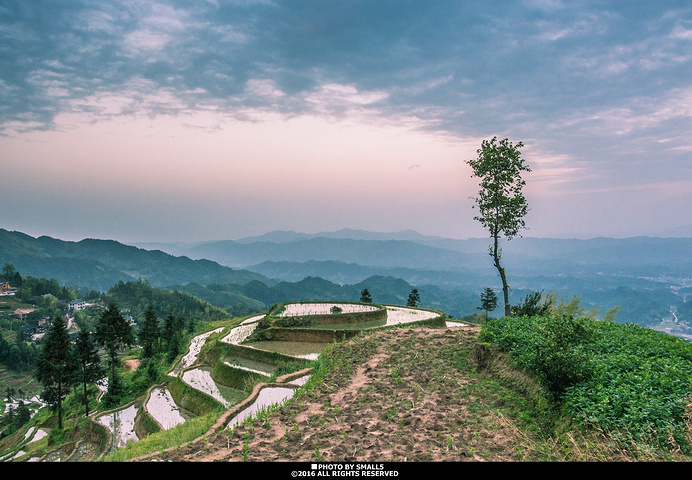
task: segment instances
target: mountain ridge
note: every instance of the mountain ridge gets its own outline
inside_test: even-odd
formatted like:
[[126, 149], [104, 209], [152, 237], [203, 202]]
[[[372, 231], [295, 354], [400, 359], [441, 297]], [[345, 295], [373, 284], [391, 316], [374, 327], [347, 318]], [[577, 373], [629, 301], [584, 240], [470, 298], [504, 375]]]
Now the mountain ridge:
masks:
[[104, 291], [119, 281], [127, 281], [145, 278], [155, 286], [165, 286], [177, 283], [183, 277], [187, 282], [216, 283], [246, 283], [253, 280], [258, 280], [273, 284], [273, 280], [254, 272], [243, 270], [235, 270], [206, 259], [191, 259], [184, 256], [176, 257], [160, 250], [144, 250], [140, 248], [123, 244], [115, 240], [85, 239], [76, 242], [57, 239], [48, 236], [32, 237], [22, 233], [0, 229], [0, 264], [11, 263], [24, 275], [53, 278], [62, 283], [77, 287], [97, 288]]

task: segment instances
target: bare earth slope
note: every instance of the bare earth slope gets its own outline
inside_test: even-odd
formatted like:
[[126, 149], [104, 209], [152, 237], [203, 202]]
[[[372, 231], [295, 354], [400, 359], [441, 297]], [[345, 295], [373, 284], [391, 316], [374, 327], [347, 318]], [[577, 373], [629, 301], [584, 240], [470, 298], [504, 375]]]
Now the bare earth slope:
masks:
[[501, 413], [505, 401], [493, 389], [479, 388], [484, 376], [476, 374], [473, 353], [478, 331], [477, 327], [462, 327], [442, 329], [405, 327], [380, 331], [336, 346], [328, 357], [333, 368], [323, 369], [329, 373], [314, 372], [315, 387], [297, 395], [276, 412], [251, 424], [237, 426], [230, 432], [210, 433], [206, 438], [146, 460], [192, 461], [269, 462], [290, 461], [371, 462], [503, 461], [531, 460], [531, 438]]

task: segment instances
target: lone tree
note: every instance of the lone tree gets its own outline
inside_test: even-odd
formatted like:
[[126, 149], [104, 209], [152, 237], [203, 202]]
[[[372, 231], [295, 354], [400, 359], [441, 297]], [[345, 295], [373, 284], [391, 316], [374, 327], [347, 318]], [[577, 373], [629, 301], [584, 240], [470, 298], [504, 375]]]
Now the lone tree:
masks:
[[58, 428], [62, 429], [63, 424], [62, 417], [62, 402], [70, 392], [70, 387], [74, 384], [77, 365], [73, 353], [73, 348], [67, 330], [66, 324], [60, 316], [56, 316], [47, 332], [43, 349], [37, 358], [35, 378], [45, 387], [42, 397], [58, 414]]
[[372, 303], [372, 297], [370, 293], [367, 288], [361, 291], [361, 296], [360, 301], [363, 303]]
[[485, 320], [488, 321], [489, 313], [493, 311], [497, 308], [498, 299], [493, 289], [486, 287], [484, 291], [480, 294], [481, 306], [476, 308], [485, 312]]
[[509, 302], [508, 285], [505, 270], [500, 264], [501, 254], [499, 243], [502, 234], [508, 241], [519, 235], [519, 230], [525, 227], [524, 218], [528, 211], [527, 202], [522, 192], [525, 182], [522, 178], [521, 173], [532, 171], [524, 162], [519, 149], [523, 147], [522, 141], [514, 145], [506, 139], [499, 141], [494, 136], [491, 141], [483, 140], [481, 148], [477, 152], [477, 158], [466, 161], [474, 171], [472, 177], [480, 178], [480, 188], [477, 196], [474, 200], [479, 212], [475, 217], [489, 232], [493, 242], [489, 249], [489, 253], [500, 276], [502, 283], [505, 316], [511, 316], [511, 308]]
[[418, 290], [415, 288], [413, 288], [408, 297], [407, 304], [407, 306], [412, 307], [416, 307], [418, 303], [420, 300], [420, 296]]

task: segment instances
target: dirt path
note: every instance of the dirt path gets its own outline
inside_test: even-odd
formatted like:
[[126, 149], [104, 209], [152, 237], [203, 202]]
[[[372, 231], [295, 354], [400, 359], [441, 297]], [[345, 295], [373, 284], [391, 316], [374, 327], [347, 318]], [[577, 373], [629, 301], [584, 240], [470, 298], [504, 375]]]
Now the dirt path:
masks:
[[230, 434], [224, 431], [157, 457], [169, 461], [260, 461], [264, 462], [295, 461], [303, 462], [330, 461], [364, 462], [511, 461], [518, 444], [517, 428], [494, 409], [495, 399], [478, 396], [477, 377], [470, 373], [477, 330], [474, 326], [447, 329], [413, 328], [390, 329], [337, 346], [330, 358], [336, 367], [316, 386], [287, 404], [266, 420], [236, 427]]

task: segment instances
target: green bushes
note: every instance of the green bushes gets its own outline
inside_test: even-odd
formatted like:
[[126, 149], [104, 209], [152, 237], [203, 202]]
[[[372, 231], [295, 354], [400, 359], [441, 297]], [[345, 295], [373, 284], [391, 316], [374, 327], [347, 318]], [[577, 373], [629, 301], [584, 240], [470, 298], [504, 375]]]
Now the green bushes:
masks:
[[530, 373], [560, 402], [560, 406], [574, 418], [628, 444], [642, 443], [656, 448], [679, 449], [684, 453], [692, 452], [692, 439], [690, 435], [690, 397], [692, 390], [692, 343], [680, 338], [631, 324], [621, 324], [563, 317], [517, 317], [494, 320], [483, 326], [479, 340], [492, 343], [498, 349], [509, 353], [514, 364]]
[[593, 322], [592, 327], [592, 341], [589, 345], [589, 355], [593, 373], [588, 381], [575, 386], [565, 398], [565, 405], [581, 420], [605, 430], [618, 432], [638, 441], [654, 442], [674, 449], [678, 447], [685, 453], [692, 451], [692, 441], [690, 437], [689, 408], [692, 389], [692, 343], [681, 338], [634, 325], [622, 325], [605, 322]]
[[590, 366], [584, 347], [589, 337], [589, 331], [585, 325], [586, 320], [560, 316], [555, 317], [507, 317], [484, 324], [478, 341], [490, 341], [496, 344], [500, 350], [510, 353], [515, 364], [519, 367], [533, 374], [540, 383], [558, 400], [568, 388], [589, 378], [590, 374]]

